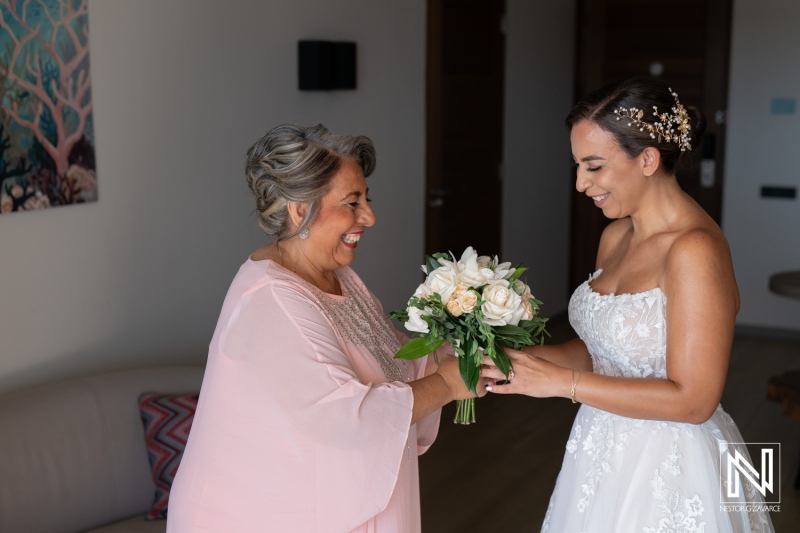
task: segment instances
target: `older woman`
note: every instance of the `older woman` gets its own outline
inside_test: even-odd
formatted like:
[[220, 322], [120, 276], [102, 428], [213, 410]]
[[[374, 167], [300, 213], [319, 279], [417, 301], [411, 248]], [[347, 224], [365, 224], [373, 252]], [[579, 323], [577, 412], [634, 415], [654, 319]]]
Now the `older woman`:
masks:
[[348, 265], [353, 261], [360, 237], [376, 222], [365, 180], [375, 168], [375, 151], [367, 137], [334, 135], [321, 125], [314, 127], [282, 125], [270, 131], [249, 149], [245, 175], [256, 198], [259, 224], [275, 241], [255, 251], [240, 269], [229, 290], [210, 347], [208, 363], [190, 439], [170, 496], [168, 526], [169, 533], [202, 532], [414, 532], [420, 530], [417, 456], [432, 444], [438, 429], [440, 407], [450, 401], [471, 395], [461, 381], [455, 357], [441, 357], [439, 367], [432, 360], [402, 361], [392, 357], [406, 339], [392, 327], [375, 298]]

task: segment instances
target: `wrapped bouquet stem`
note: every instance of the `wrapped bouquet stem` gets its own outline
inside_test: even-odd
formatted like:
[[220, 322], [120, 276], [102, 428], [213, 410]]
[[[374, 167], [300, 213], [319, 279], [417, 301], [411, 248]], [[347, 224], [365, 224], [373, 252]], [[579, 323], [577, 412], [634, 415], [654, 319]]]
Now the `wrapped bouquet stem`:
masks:
[[[426, 263], [422, 268], [427, 277], [410, 298], [407, 309], [391, 312], [390, 317], [404, 323], [406, 329], [419, 335], [399, 350], [395, 357], [403, 359], [415, 359], [429, 354], [446, 342], [452, 345], [459, 360], [460, 373], [468, 389], [475, 393], [484, 357], [488, 356], [507, 377], [512, 366], [502, 346], [517, 348], [542, 343], [547, 319], [538, 316], [541, 303], [532, 296], [530, 287], [519, 278], [527, 269], [507, 263], [500, 263], [498, 257], [480, 256], [469, 246], [458, 260], [452, 254], [438, 253], [426, 257]], [[457, 401], [456, 423], [467, 424], [475, 422], [474, 399]]]

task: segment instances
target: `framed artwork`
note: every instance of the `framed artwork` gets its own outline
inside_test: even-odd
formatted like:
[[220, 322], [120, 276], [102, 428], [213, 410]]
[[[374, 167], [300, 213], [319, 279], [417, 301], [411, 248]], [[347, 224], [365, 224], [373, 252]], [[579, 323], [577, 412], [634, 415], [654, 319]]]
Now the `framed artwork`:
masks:
[[92, 109], [88, 25], [88, 0], [0, 0], [0, 174], [0, 214], [96, 201], [97, 191]]

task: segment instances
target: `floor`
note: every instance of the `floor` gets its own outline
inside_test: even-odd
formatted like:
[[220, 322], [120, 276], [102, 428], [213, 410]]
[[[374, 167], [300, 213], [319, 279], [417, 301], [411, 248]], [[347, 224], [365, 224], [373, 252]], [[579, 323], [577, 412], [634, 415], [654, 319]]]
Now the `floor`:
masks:
[[[523, 397], [489, 395], [477, 403], [477, 424], [460, 427], [451, 423], [455, 411], [452, 405], [444, 409], [441, 429], [436, 443], [420, 460], [423, 531], [427, 533], [510, 533], [539, 531], [563, 457], [564, 449], [577, 408], [566, 399], [535, 399]], [[765, 391], [768, 378], [791, 368], [800, 368], [800, 341], [738, 336], [734, 342], [730, 367], [722, 404], [737, 423], [746, 442], [781, 442], [781, 510], [771, 516], [777, 533], [797, 532], [800, 522], [800, 491], [793, 488], [794, 477], [800, 466], [800, 422], [782, 416], [781, 405], [767, 401]], [[564, 316], [551, 321], [549, 342], [563, 342], [575, 335]]]

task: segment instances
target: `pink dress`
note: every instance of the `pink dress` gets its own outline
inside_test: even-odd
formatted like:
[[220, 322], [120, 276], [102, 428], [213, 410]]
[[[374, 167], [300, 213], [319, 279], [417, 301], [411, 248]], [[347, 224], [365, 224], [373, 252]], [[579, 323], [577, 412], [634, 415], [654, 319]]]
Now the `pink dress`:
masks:
[[226, 533], [305, 532], [413, 533], [421, 531], [417, 457], [433, 443], [439, 427], [439, 410], [410, 427], [414, 394], [406, 382], [424, 376], [425, 358], [410, 362], [391, 358], [407, 338], [393, 328], [377, 300], [349, 267], [336, 270], [344, 296], [328, 295], [272, 261], [248, 261], [241, 267], [228, 292], [211, 344], [197, 411], [187, 447], [170, 494], [167, 529], [169, 533], [210, 532]]

